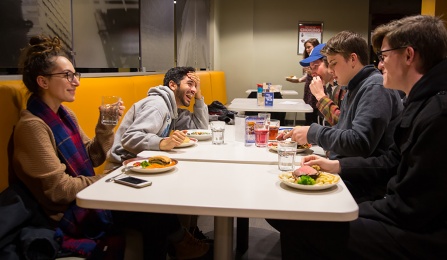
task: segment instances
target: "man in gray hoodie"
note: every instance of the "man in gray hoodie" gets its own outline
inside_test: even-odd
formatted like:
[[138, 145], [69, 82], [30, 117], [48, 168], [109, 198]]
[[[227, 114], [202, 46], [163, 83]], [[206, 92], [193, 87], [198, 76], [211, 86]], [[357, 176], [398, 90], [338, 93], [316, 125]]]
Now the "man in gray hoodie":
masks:
[[[126, 114], [116, 132], [113, 145], [108, 155], [105, 167], [105, 171], [109, 171], [117, 167], [121, 166], [122, 162], [131, 158], [135, 158], [137, 154], [145, 150], [170, 150], [182, 144], [186, 137], [185, 133], [178, 130], [195, 129], [208, 129], [209, 117], [208, 108], [201, 93], [199, 77], [195, 73], [194, 67], [173, 67], [165, 75], [163, 82], [164, 86], [151, 87], [148, 92], [148, 96], [132, 105], [132, 106]], [[179, 215], [180, 222], [184, 226], [198, 239], [204, 239], [208, 242], [212, 242], [205, 237], [197, 226], [197, 216], [183, 215]], [[193, 96], [195, 100], [192, 114], [189, 110], [180, 108], [180, 106], [189, 107]]]
[[[133, 104], [124, 117], [116, 133], [113, 145], [108, 156], [105, 169], [109, 170], [117, 166], [120, 166], [123, 161], [131, 158], [135, 158], [137, 154], [145, 150], [169, 150], [183, 143], [186, 136], [184, 132], [177, 130], [194, 129], [207, 129], [209, 120], [208, 108], [201, 93], [200, 85], [200, 81], [193, 67], [176, 67], [170, 69], [165, 75], [163, 84], [165, 85], [150, 88], [147, 97]], [[179, 108], [179, 106], [189, 107], [191, 101], [194, 96], [195, 102], [192, 113], [188, 110]], [[171, 136], [170, 135], [171, 130], [175, 130]]]

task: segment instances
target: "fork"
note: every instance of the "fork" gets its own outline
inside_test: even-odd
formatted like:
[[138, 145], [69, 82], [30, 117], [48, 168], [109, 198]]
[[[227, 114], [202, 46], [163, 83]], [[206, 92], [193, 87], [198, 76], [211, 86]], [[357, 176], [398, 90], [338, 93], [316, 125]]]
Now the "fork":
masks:
[[122, 175], [126, 175], [125, 174], [127, 171], [128, 170], [134, 166], [127, 166], [123, 168], [122, 167], [121, 173], [113, 177], [111, 177], [105, 180], [105, 182], [112, 182], [117, 178]]

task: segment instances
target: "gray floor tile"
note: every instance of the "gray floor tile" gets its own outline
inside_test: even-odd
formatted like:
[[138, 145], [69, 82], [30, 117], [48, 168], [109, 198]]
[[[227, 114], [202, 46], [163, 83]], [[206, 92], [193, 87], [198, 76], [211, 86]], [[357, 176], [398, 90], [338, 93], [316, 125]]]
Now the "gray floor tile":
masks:
[[[234, 259], [239, 260], [258, 259], [273, 260], [277, 260], [281, 259], [279, 233], [268, 224], [264, 219], [250, 218], [249, 221], [249, 243], [248, 250], [242, 254], [234, 250]], [[212, 216], [199, 216], [198, 223], [199, 227], [206, 236], [213, 238], [214, 236], [214, 221]], [[236, 239], [234, 236], [234, 243], [236, 243]], [[236, 235], [236, 228], [233, 234]]]

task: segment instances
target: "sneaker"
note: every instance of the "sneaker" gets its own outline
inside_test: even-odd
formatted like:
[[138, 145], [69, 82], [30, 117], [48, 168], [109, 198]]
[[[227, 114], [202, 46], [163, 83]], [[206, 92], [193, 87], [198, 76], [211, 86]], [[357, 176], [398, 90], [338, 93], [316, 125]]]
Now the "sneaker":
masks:
[[209, 243], [214, 243], [214, 240], [209, 238], [208, 236], [204, 235], [202, 231], [196, 226], [197, 227], [191, 227], [189, 230], [189, 231], [194, 237], [195, 238], [202, 241], [202, 242]]
[[175, 259], [192, 259], [202, 257], [206, 255], [210, 250], [210, 245], [199, 240], [193, 237], [189, 232], [185, 232], [185, 235], [183, 239], [179, 242], [174, 244], [175, 254]]

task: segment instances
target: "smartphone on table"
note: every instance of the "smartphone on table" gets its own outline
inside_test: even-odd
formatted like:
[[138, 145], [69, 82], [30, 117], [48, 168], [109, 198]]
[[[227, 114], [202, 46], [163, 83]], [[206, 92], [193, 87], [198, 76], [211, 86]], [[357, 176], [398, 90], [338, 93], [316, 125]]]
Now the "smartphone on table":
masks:
[[121, 178], [113, 180], [117, 183], [129, 186], [136, 188], [140, 188], [148, 186], [149, 186], [153, 183], [150, 181], [146, 180], [130, 176], [128, 176]]

